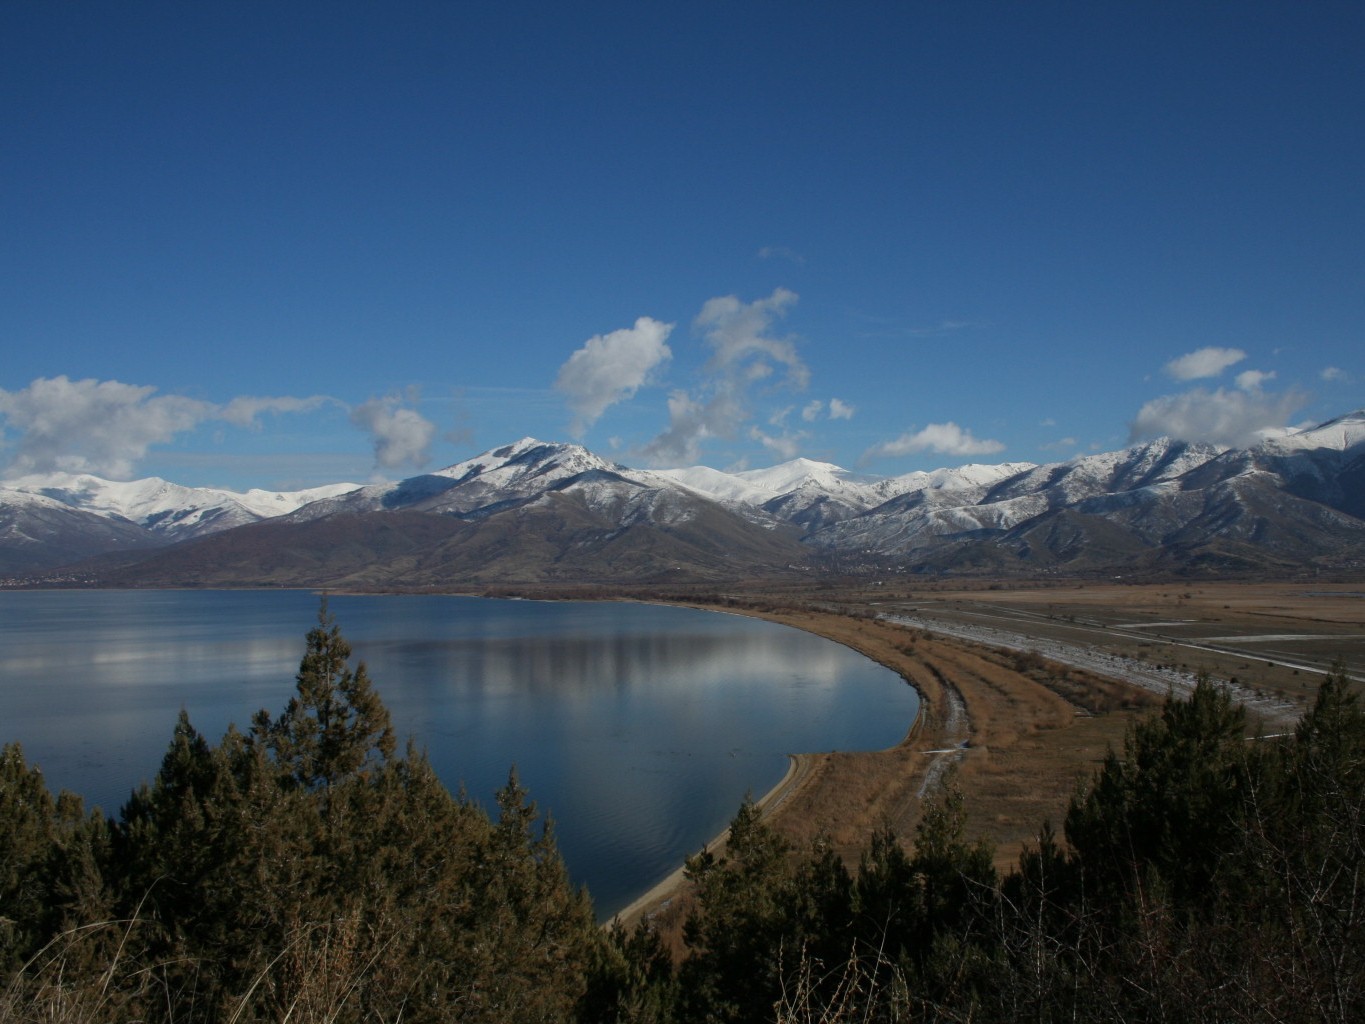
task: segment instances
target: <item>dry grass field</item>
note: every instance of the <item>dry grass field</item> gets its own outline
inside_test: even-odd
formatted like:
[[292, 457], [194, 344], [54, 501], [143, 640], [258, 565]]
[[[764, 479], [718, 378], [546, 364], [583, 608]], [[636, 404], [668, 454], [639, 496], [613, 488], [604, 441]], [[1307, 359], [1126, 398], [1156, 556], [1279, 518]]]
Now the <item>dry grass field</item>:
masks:
[[[1202, 670], [1217, 680], [1235, 679], [1253, 711], [1264, 701], [1273, 717], [1257, 719], [1254, 730], [1281, 731], [1315, 691], [1324, 671], [1340, 659], [1355, 676], [1365, 667], [1365, 585], [1242, 583], [1148, 584], [1022, 584], [1014, 582], [907, 589], [855, 588], [676, 600], [751, 614], [810, 631], [851, 647], [895, 671], [921, 692], [924, 710], [901, 744], [887, 751], [802, 754], [786, 788], [769, 804], [769, 822], [800, 848], [823, 832], [853, 865], [872, 832], [887, 822], [905, 839], [912, 839], [923, 795], [949, 770], [966, 798], [971, 836], [985, 836], [996, 845], [998, 866], [1009, 868], [1046, 819], [1059, 828], [1068, 800], [1113, 745], [1119, 748], [1134, 717], [1157, 711], [1169, 689], [1159, 680], [1187, 678]], [[686, 907], [686, 893], [659, 893], [631, 913], [653, 913], [665, 928], [680, 921]], [[1129, 679], [1159, 669], [1157, 684], [1136, 685]]]

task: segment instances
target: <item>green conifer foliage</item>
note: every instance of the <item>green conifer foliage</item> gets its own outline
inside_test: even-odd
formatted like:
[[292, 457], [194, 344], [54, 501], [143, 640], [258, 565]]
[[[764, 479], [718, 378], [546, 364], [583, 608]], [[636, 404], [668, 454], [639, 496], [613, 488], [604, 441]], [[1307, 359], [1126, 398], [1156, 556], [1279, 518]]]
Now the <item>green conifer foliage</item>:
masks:
[[750, 1021], [768, 1018], [780, 992], [781, 967], [784, 955], [799, 961], [801, 943], [789, 926], [790, 890], [786, 861], [788, 845], [762, 820], [761, 809], [747, 798], [731, 823], [723, 856], [717, 859], [709, 850], [687, 860], [687, 875], [696, 886], [696, 909], [685, 922], [684, 936], [690, 950], [680, 975], [686, 1013], [697, 1019], [721, 1021]]
[[375, 692], [363, 662], [353, 670], [348, 662], [352, 651], [323, 600], [316, 625], [307, 635], [305, 652], [296, 678], [297, 692], [277, 721], [268, 727], [268, 744], [281, 767], [300, 785], [308, 789], [329, 787], [355, 774], [371, 771], [393, 754], [396, 744], [387, 710]]
[[1066, 837], [1085, 866], [1090, 897], [1103, 901], [1155, 884], [1170, 889], [1182, 905], [1196, 905], [1202, 897], [1212, 894], [1215, 875], [1244, 832], [1249, 781], [1251, 777], [1244, 710], [1203, 674], [1187, 700], [1168, 699], [1160, 716], [1133, 727], [1121, 755], [1111, 752], [1088, 793], [1073, 800], [1066, 818]]
[[[294, 697], [278, 720], [261, 711], [247, 734], [232, 727], [215, 747], [181, 713], [156, 778], [133, 793], [117, 824], [84, 813], [69, 795], [54, 803], [17, 748], [6, 748], [0, 764], [0, 834], [0, 912], [16, 921], [2, 936], [9, 969], [71, 922], [116, 921], [32, 966], [32, 991], [52, 992], [48, 977], [61, 977], [118, 1017], [180, 1024], [295, 1020], [445, 1022], [568, 1021], [585, 991], [588, 967], [606, 946], [586, 895], [571, 887], [549, 821], [542, 823], [514, 772], [498, 798], [498, 820], [444, 788], [423, 753], [412, 746], [396, 757], [390, 720], [363, 667], [350, 668], [350, 649], [324, 607], [307, 639]], [[100, 974], [113, 962], [122, 964], [119, 985]]]
[[50, 882], [43, 869], [53, 846], [56, 832], [55, 805], [40, 771], [26, 764], [21, 745], [14, 743], [0, 748], [0, 964], [8, 973], [32, 952], [51, 901]]

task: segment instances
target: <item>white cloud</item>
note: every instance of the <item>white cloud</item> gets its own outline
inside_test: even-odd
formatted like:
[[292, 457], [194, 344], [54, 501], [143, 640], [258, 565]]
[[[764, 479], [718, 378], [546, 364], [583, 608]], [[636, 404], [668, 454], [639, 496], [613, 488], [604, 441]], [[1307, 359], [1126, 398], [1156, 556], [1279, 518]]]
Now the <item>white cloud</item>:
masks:
[[644, 448], [644, 456], [657, 465], [695, 464], [699, 458], [701, 442], [712, 437], [733, 437], [738, 427], [746, 417], [743, 407], [728, 390], [722, 389], [705, 402], [696, 400], [685, 391], [675, 390], [668, 399], [670, 426]]
[[1330, 366], [1323, 369], [1320, 374], [1320, 378], [1325, 382], [1345, 382], [1350, 380], [1350, 376], [1346, 371], [1334, 366]]
[[692, 392], [676, 391], [669, 397], [669, 427], [644, 448], [644, 455], [657, 464], [693, 462], [699, 457], [701, 442], [712, 437], [732, 438], [751, 417], [750, 395], [759, 382], [772, 380], [772, 386], [803, 390], [809, 382], [809, 372], [791, 339], [770, 336], [772, 326], [797, 300], [797, 294], [779, 287], [769, 297], [745, 304], [733, 295], [708, 299], [693, 323], [713, 353], [705, 367], [706, 380]]
[[1130, 426], [1130, 439], [1134, 441], [1164, 436], [1186, 441], [1201, 441], [1237, 447], [1253, 444], [1268, 432], [1282, 430], [1293, 414], [1306, 403], [1306, 396], [1294, 391], [1281, 394], [1269, 394], [1256, 390], [1247, 391], [1220, 388], [1211, 392], [1201, 387], [1182, 394], [1159, 397], [1144, 404]]
[[310, 412], [333, 400], [323, 396], [313, 396], [306, 398], [283, 397], [265, 398], [241, 396], [233, 399], [220, 409], [219, 418], [238, 426], [254, 428], [258, 427], [257, 418], [263, 413], [299, 413]]
[[672, 356], [666, 341], [674, 326], [646, 317], [639, 317], [632, 328], [592, 337], [560, 368], [554, 387], [564, 393], [574, 415], [571, 432], [580, 437], [612, 404], [632, 398], [638, 389], [648, 382], [654, 370]]
[[989, 325], [982, 322], [971, 320], [964, 320], [944, 319], [935, 324], [926, 326], [917, 326], [909, 328], [905, 331], [906, 334], [917, 337], [929, 337], [942, 335], [958, 331], [984, 327]]
[[798, 265], [804, 265], [805, 259], [798, 253], [786, 246], [766, 246], [757, 251], [758, 258], [763, 260], [778, 259], [783, 259]]
[[840, 419], [845, 420], [851, 420], [856, 412], [856, 407], [837, 398], [831, 398], [829, 405], [829, 418], [832, 420]]
[[750, 427], [750, 438], [759, 442], [785, 460], [790, 460], [796, 458], [800, 451], [801, 443], [807, 436], [804, 432], [798, 432], [794, 434], [786, 433], [775, 437], [766, 434], [757, 427]]
[[64, 375], [37, 379], [21, 391], [0, 390], [0, 415], [7, 430], [18, 433], [7, 472], [13, 474], [54, 471], [85, 472], [117, 479], [132, 477], [136, 465], [153, 445], [164, 444], [210, 420], [222, 420], [238, 426], [253, 426], [260, 413], [308, 411], [329, 400], [318, 395], [311, 398], [270, 398], [238, 397], [224, 405], [178, 395], [156, 395], [156, 387], [90, 379], [72, 380]]
[[1246, 370], [1238, 374], [1235, 379], [1236, 386], [1241, 390], [1250, 392], [1259, 391], [1264, 383], [1275, 378], [1277, 374], [1273, 371]]
[[798, 299], [796, 293], [778, 287], [770, 297], [745, 304], [733, 295], [713, 298], [705, 303], [695, 322], [714, 352], [711, 364], [713, 369], [726, 374], [739, 374], [750, 381], [765, 378], [774, 372], [773, 362], [786, 367], [785, 382], [800, 391], [809, 383], [809, 372], [797, 353], [792, 339], [769, 337], [771, 327]]
[[815, 422], [825, 415], [830, 420], [851, 420], [857, 409], [852, 405], [843, 401], [836, 397], [830, 399], [827, 404], [821, 399], [812, 400], [803, 407], [801, 415], [804, 422]]
[[1053, 442], [1043, 443], [1039, 445], [1040, 449], [1047, 451], [1073, 451], [1078, 447], [1079, 443], [1078, 439], [1068, 435]]
[[401, 405], [402, 399], [397, 396], [388, 396], [381, 398], [373, 398], [350, 410], [350, 421], [372, 435], [376, 465], [386, 469], [393, 469], [408, 465], [419, 468], [428, 461], [430, 444], [436, 437], [437, 427], [414, 410]]
[[927, 451], [956, 456], [967, 456], [991, 454], [1005, 450], [1005, 445], [999, 441], [987, 439], [979, 439], [953, 422], [930, 424], [916, 433], [905, 433], [898, 438], [875, 446], [866, 453], [864, 458], [893, 457]]
[[1165, 365], [1164, 370], [1172, 378], [1179, 381], [1216, 377], [1229, 367], [1246, 358], [1246, 353], [1240, 349], [1217, 347], [1205, 347], [1172, 360]]

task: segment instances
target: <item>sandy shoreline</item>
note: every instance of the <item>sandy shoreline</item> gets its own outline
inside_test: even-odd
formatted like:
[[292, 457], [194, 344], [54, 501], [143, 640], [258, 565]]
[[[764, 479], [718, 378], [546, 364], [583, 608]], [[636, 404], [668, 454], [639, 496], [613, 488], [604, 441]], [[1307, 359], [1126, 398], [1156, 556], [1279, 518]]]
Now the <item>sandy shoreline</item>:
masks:
[[[832, 628], [835, 624], [852, 622], [845, 616], [829, 616], [822, 629], [817, 622], [797, 623], [784, 614], [692, 604], [684, 606], [725, 613], [748, 615], [807, 632], [854, 650], [898, 675], [919, 694], [919, 708], [901, 741], [886, 751], [838, 754], [790, 753], [788, 770], [780, 781], [756, 802], [765, 820], [776, 825], [780, 819], [802, 816], [805, 808], [797, 806], [808, 789], [824, 784], [833, 795], [839, 791], [839, 781], [828, 770], [831, 758], [870, 758], [879, 755], [902, 754], [939, 744], [942, 730], [929, 727], [928, 723], [941, 716], [931, 715], [930, 694], [910, 676], [896, 658], [879, 657], [863, 644], [852, 642], [845, 629]], [[685, 881], [685, 864], [680, 866], [615, 914], [613, 918], [629, 929], [639, 921], [665, 911], [681, 891]], [[723, 852], [728, 836], [728, 828], [702, 847], [714, 853]], [[931, 763], [927, 758], [921, 767], [925, 778], [929, 777]], [[943, 757], [935, 757], [933, 763], [941, 762]], [[934, 751], [938, 754], [951, 754], [947, 751]]]
[[[666, 907], [684, 881], [686, 868], [683, 864], [615, 914], [613, 918], [630, 928], [642, 917]], [[789, 764], [783, 778], [755, 803], [767, 815], [798, 788], [809, 772], [809, 754], [788, 754]], [[729, 834], [728, 828], [702, 846], [702, 851], [723, 852]]]

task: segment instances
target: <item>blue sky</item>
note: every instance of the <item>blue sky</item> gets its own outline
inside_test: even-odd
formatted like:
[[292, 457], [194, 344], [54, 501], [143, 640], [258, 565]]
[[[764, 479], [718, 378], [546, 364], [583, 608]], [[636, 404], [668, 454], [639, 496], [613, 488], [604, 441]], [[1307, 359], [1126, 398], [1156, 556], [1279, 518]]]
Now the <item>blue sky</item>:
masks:
[[1365, 406], [1365, 8], [1359, 4], [827, 3], [630, 4], [61, 3], [15, 0], [0, 7], [0, 476], [64, 468], [245, 489], [407, 476], [528, 435], [579, 442], [626, 463], [756, 468], [800, 455], [884, 475], [969, 462], [1054, 461], [1163, 433], [1230, 444]]

